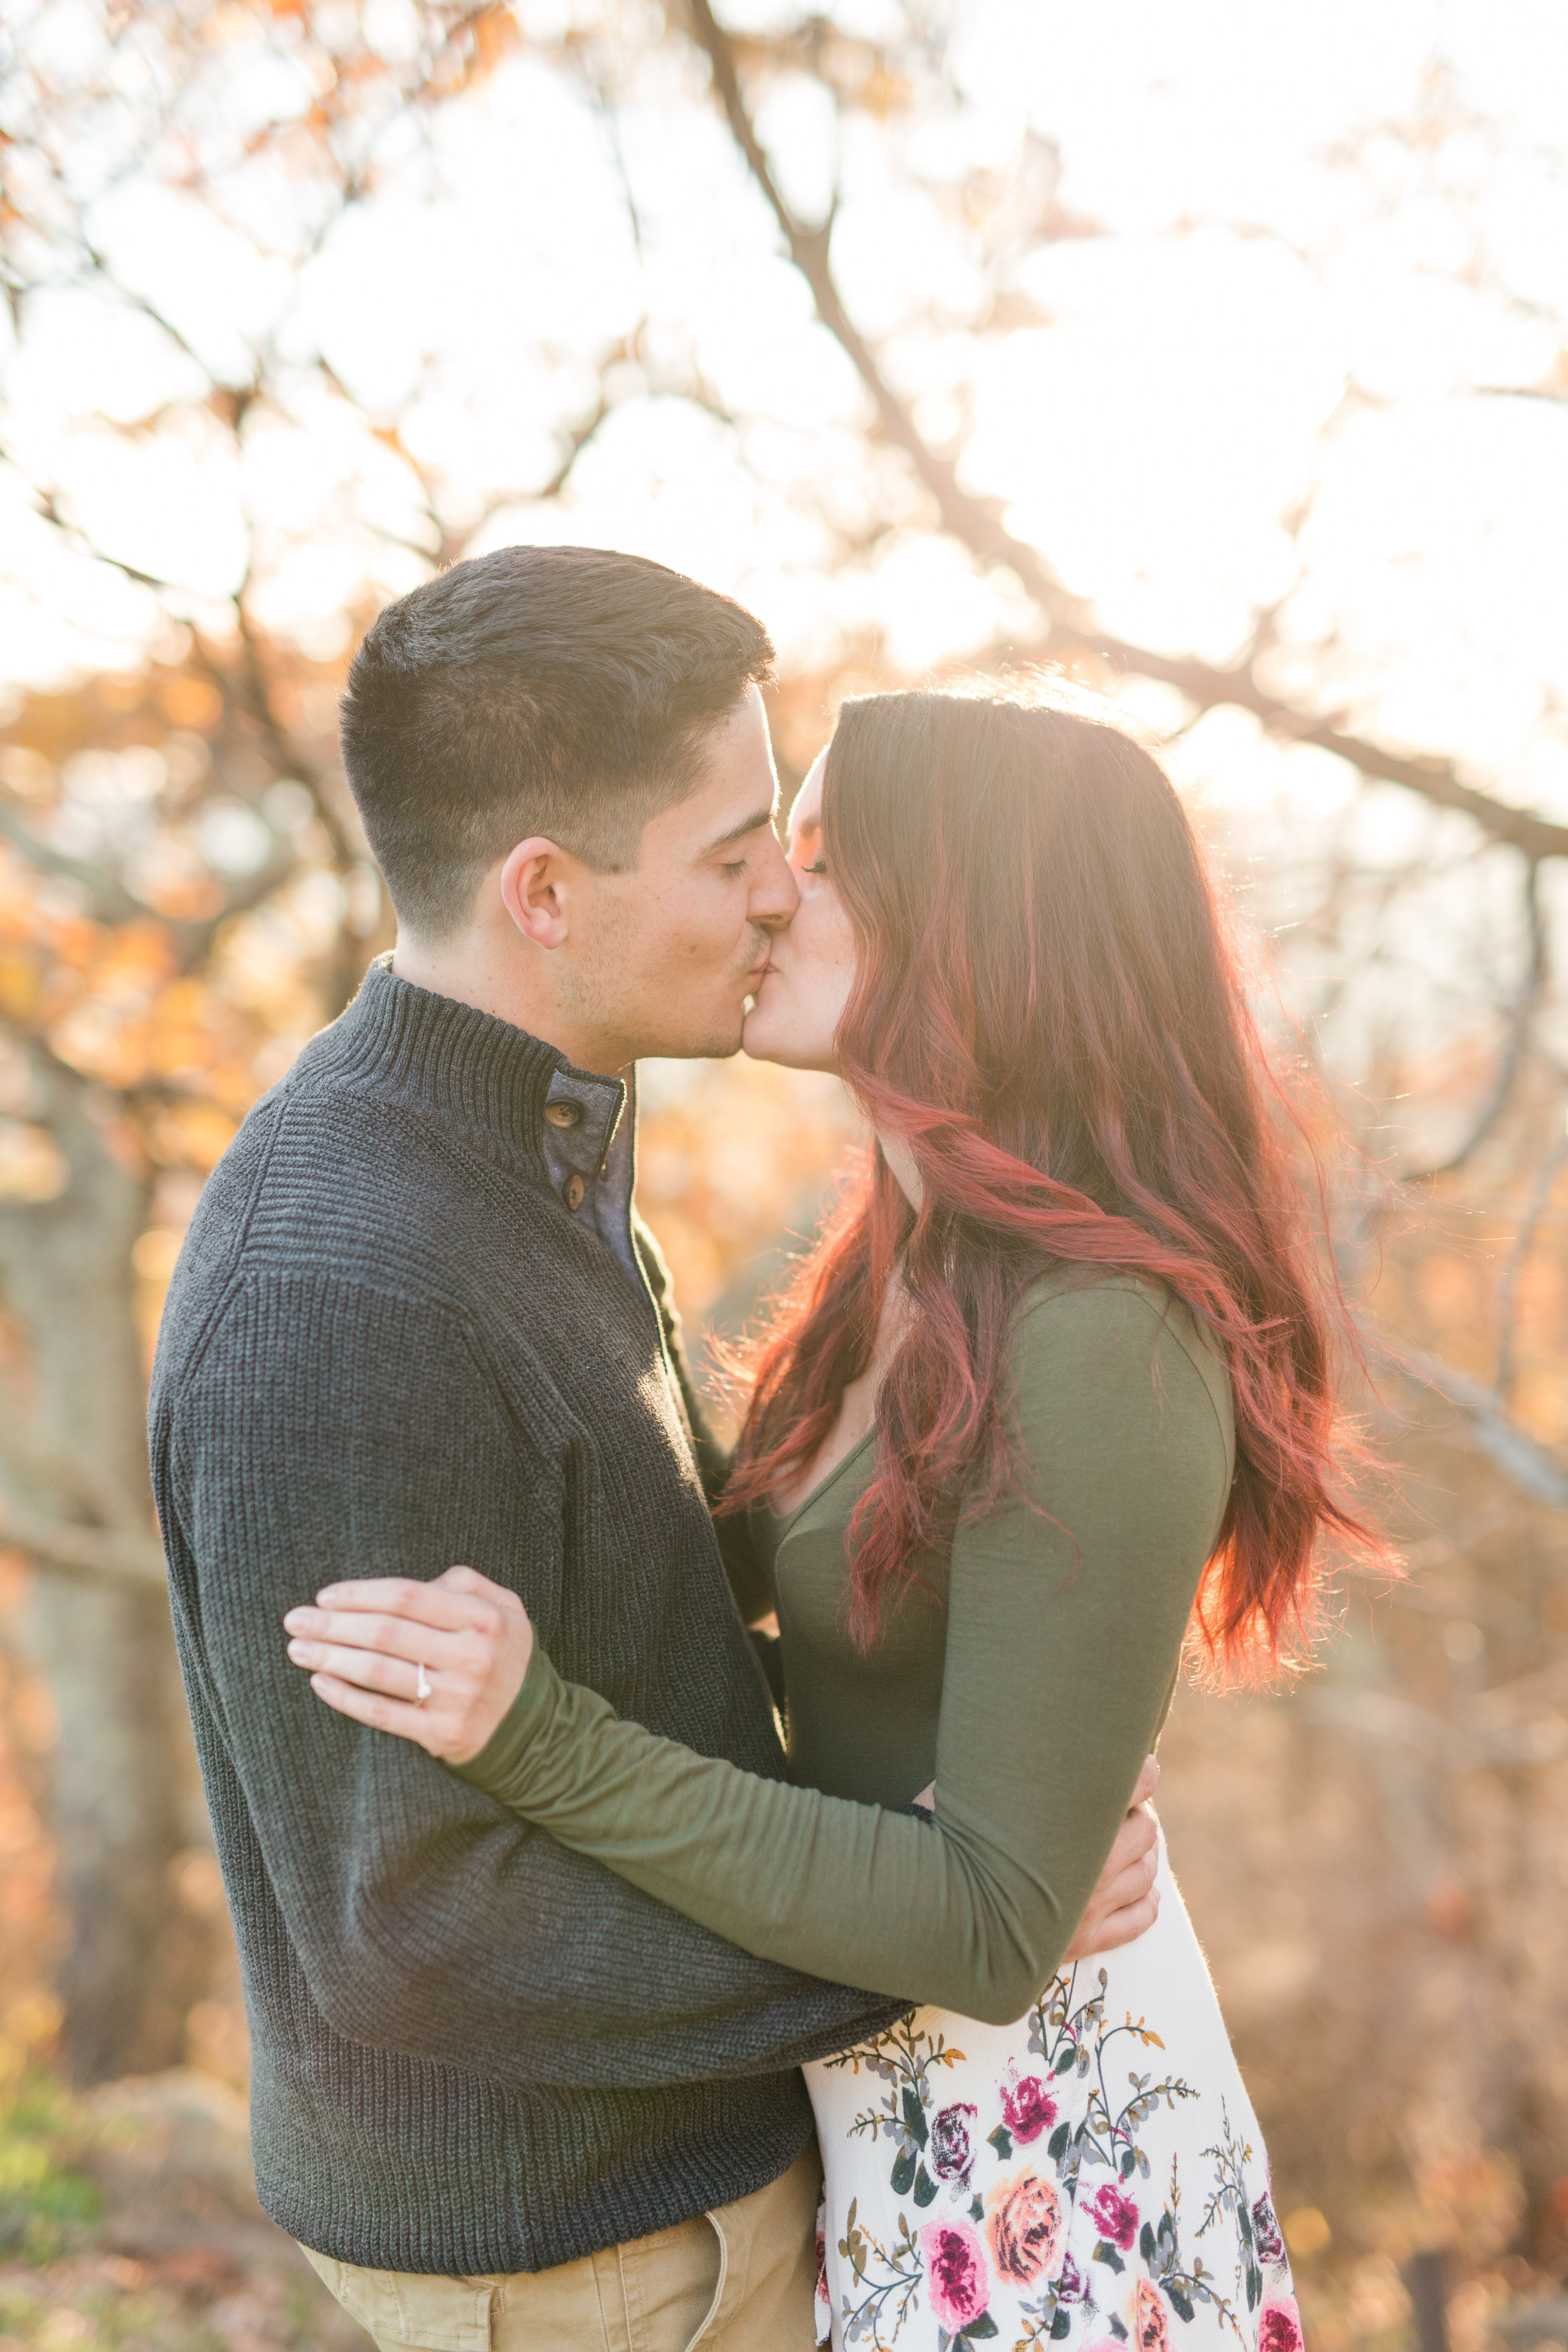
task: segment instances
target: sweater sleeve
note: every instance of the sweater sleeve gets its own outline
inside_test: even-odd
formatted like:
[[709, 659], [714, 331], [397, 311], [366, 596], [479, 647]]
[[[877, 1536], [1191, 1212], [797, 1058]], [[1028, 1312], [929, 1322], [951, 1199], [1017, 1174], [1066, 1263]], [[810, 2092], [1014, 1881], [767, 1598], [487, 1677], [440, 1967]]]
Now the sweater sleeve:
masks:
[[1135, 1285], [1107, 1281], [1076, 1292], [1032, 1295], [1014, 1335], [1015, 1403], [1027, 1490], [992, 1511], [962, 1518], [952, 1547], [934, 1823], [803, 1788], [770, 1783], [621, 1722], [596, 1695], [563, 1681], [538, 1651], [513, 1710], [466, 1774], [553, 1835], [761, 1956], [996, 2023], [1016, 2019], [1052, 1976], [1088, 1901], [1165, 1706], [1199, 1578], [1222, 1517], [1231, 1471], [1227, 1393], [1184, 1311]]
[[[887, 2009], [742, 1952], [458, 1780], [414, 1745], [369, 1731], [322, 1705], [287, 1658], [280, 1618], [332, 1576], [435, 1575], [458, 1559], [510, 1585], [549, 1622], [563, 1573], [565, 1539], [546, 1463], [529, 1482], [530, 1450], [459, 1325], [435, 1307], [342, 1280], [293, 1276], [237, 1285], [171, 1412], [170, 1479], [162, 1501], [175, 1610], [185, 1613], [186, 1654], [220, 1727], [308, 1992], [331, 2026], [355, 2042], [458, 2065], [510, 2084], [633, 2086], [776, 2072], [879, 2029]], [[442, 1441], [457, 1417], [467, 1428], [463, 1447]], [[426, 1407], [433, 1391], [444, 1398], [439, 1424]]]

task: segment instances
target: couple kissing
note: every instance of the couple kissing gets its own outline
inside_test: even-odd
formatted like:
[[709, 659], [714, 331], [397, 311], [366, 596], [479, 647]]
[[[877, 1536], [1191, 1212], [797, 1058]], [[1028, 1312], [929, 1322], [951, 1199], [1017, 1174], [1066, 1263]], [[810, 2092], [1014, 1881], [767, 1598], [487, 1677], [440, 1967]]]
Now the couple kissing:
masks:
[[[640, 558], [531, 546], [458, 564], [385, 609], [354, 657], [342, 717], [346, 773], [398, 917], [397, 947], [252, 1112], [205, 1192], [171, 1287], [154, 1369], [151, 1449], [183, 1667], [245, 1978], [259, 2194], [381, 2352], [806, 2352], [814, 2343], [925, 2352], [967, 2344], [1300, 2352], [1300, 2327], [1258, 2129], [1152, 1813], [1151, 1760], [1185, 1655], [1223, 1675], [1262, 1673], [1311, 1621], [1320, 1536], [1361, 1533], [1334, 1497], [1332, 1328], [1274, 1092], [1188, 818], [1156, 761], [1114, 724], [1018, 691], [888, 693], [848, 702], [790, 811], [786, 848], [762, 695], [774, 656], [762, 624], [733, 601]], [[635, 1209], [637, 1061], [740, 1051], [844, 1078], [870, 1127], [868, 1159], [757, 1339], [739, 1442], [726, 1457], [704, 1422], [659, 1251]]]

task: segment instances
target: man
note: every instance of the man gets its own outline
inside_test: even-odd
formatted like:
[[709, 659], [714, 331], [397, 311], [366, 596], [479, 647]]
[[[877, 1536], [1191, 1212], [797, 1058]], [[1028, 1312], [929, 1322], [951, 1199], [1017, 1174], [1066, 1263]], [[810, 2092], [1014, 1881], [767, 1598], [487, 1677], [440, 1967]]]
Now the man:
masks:
[[[888, 2004], [757, 1961], [532, 1831], [421, 1753], [321, 1707], [286, 1660], [279, 1621], [331, 1576], [437, 1575], [459, 1559], [521, 1593], [556, 1664], [656, 1731], [773, 1778], [784, 1771], [762, 1675], [725, 1580], [697, 1462], [704, 1442], [656, 1250], [634, 1214], [630, 1071], [639, 1055], [728, 1055], [795, 888], [773, 831], [776, 784], [759, 690], [773, 656], [761, 625], [733, 603], [647, 562], [577, 549], [514, 549], [457, 567], [384, 612], [353, 663], [342, 728], [349, 779], [400, 918], [397, 952], [251, 1115], [205, 1192], [171, 1289], [153, 1386], [153, 1461], [182, 1658], [244, 1969], [253, 2047], [253, 2139], [261, 2199], [386, 2352], [625, 2347], [625, 2352], [786, 2352], [810, 2343], [816, 2175], [799, 2060], [840, 2049], [891, 2021]], [[1101, 1885], [1100, 1917], [1144, 1888], [1151, 1830], [1140, 1817]], [[1135, 1907], [1100, 1944], [1147, 1924]]]

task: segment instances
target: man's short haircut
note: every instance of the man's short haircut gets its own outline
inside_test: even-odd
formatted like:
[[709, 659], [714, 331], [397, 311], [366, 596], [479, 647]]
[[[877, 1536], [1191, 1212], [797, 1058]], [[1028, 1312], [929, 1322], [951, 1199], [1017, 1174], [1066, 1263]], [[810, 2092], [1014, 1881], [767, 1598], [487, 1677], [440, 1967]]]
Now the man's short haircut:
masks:
[[342, 707], [342, 745], [351, 789], [402, 923], [426, 938], [447, 934], [468, 919], [481, 876], [519, 840], [545, 835], [601, 872], [636, 866], [645, 823], [697, 787], [702, 738], [738, 709], [749, 684], [772, 677], [774, 651], [764, 627], [737, 602], [654, 562], [624, 553], [561, 546], [516, 546], [458, 564], [384, 608], [357, 649]]

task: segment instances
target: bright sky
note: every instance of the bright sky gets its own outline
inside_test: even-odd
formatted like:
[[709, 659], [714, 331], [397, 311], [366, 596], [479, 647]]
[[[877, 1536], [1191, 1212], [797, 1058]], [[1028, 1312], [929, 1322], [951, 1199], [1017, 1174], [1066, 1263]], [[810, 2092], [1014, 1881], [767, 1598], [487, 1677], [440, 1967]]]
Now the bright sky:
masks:
[[[950, 96], [912, 77], [914, 105], [834, 123], [805, 76], [773, 85], [760, 123], [791, 198], [813, 212], [841, 184], [833, 256], [849, 306], [939, 438], [968, 427], [963, 469], [1121, 635], [1225, 659], [1261, 604], [1280, 604], [1275, 677], [1395, 740], [1459, 751], [1497, 789], [1568, 813], [1568, 745], [1547, 714], [1568, 688], [1568, 15], [1552, 0], [1333, 0], [1307, 12], [1237, 0], [1080, 6], [1065, 0], [951, 0]], [[574, 539], [641, 550], [738, 593], [763, 613], [790, 660], [816, 664], [869, 630], [910, 668], [966, 653], [1019, 628], [1023, 608], [899, 507], [902, 469], [863, 439], [864, 403], [847, 363], [820, 327], [688, 58], [672, 47], [640, 53], [636, 9], [521, 0], [522, 45], [472, 97], [378, 134], [375, 189], [300, 267], [313, 184], [238, 159], [246, 132], [310, 100], [295, 19], [211, 5], [171, 119], [217, 165], [215, 202], [176, 191], [167, 152], [119, 180], [164, 55], [165, 7], [139, 11], [111, 55], [89, 0], [46, 0], [29, 35], [57, 89], [57, 139], [97, 243], [222, 375], [242, 372], [247, 344], [274, 337], [273, 397], [237, 447], [200, 402], [200, 371], [133, 311], [63, 283], [34, 303], [0, 382], [0, 439], [110, 551], [172, 581], [171, 607], [216, 627], [250, 552], [258, 616], [323, 652], [344, 640], [348, 605], [421, 577], [408, 475], [319, 364], [433, 469], [447, 517], [479, 521], [470, 551], [517, 538]], [[132, 657], [163, 624], [151, 595], [59, 549], [14, 473], [0, 476], [0, 667], [19, 681]], [[1242, 806], [1281, 791], [1322, 818], [1346, 796], [1332, 762], [1270, 753], [1234, 714], [1216, 714], [1175, 755], [1215, 803]], [[616, 404], [554, 506], [531, 496], [559, 463], [561, 429], [591, 409], [602, 359], [640, 328], [643, 357], [610, 375]], [[608, 113], [541, 47], [569, 23], [604, 34], [589, 49], [616, 100]], [[849, 0], [829, 12], [845, 32], [902, 39], [899, 7]], [[374, 0], [364, 15], [385, 54], [406, 39], [405, 0]], [[733, 26], [793, 23], [795, 11], [728, 0]], [[106, 109], [70, 95], [109, 71], [119, 92]], [[679, 395], [699, 380], [718, 415]]]

